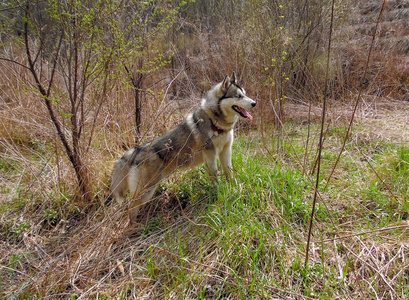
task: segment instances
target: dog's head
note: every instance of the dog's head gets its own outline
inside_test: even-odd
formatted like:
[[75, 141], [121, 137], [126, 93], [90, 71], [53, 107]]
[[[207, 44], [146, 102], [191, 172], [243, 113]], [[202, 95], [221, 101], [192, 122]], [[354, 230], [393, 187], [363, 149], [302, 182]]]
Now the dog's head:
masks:
[[218, 106], [223, 112], [225, 116], [229, 116], [233, 115], [252, 120], [252, 116], [248, 111], [254, 108], [257, 102], [246, 96], [245, 90], [237, 84], [236, 76], [233, 71], [231, 78], [227, 75], [221, 83], [217, 87], [216, 93], [218, 100]]

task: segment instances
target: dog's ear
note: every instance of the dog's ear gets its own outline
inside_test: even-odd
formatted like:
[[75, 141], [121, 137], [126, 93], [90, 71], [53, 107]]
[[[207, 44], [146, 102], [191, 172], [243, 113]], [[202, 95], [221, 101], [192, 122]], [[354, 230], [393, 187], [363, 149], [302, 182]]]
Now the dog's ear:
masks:
[[232, 75], [230, 78], [230, 83], [233, 84], [237, 84], [236, 75], [234, 71], [233, 70]]
[[231, 78], [227, 75], [224, 79], [221, 85], [221, 92], [224, 94], [227, 90], [229, 87], [231, 83]]

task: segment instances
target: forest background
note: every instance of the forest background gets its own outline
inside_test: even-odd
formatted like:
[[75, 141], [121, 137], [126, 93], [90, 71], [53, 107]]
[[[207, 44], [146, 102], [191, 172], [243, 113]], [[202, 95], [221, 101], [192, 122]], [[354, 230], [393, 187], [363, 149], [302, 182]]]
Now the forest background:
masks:
[[[175, 298], [179, 299], [348, 298], [401, 298], [409, 293], [409, 276], [407, 231], [409, 168], [408, 126], [409, 76], [409, 1], [386, 1], [263, 1], [242, 0], [174, 1], [37, 0], [33, 1], [0, 1], [0, 189], [0, 288], [2, 296], [14, 298]], [[236, 178], [231, 183], [221, 179], [218, 187], [211, 185], [201, 168], [187, 173], [179, 172], [162, 185], [154, 200], [144, 208], [140, 234], [128, 237], [120, 235], [127, 221], [123, 217], [127, 207], [109, 203], [109, 181], [114, 162], [129, 148], [152, 139], [179, 123], [187, 113], [197, 107], [206, 90], [232, 72], [236, 72], [248, 95], [257, 101], [253, 122], [240, 122], [237, 127], [234, 160]]]

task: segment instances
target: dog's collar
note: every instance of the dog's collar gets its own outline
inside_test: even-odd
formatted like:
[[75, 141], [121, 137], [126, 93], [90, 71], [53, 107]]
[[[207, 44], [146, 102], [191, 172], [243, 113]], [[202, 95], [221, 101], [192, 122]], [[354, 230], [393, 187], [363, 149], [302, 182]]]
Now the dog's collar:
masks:
[[211, 129], [214, 131], [215, 135], [216, 136], [217, 136], [226, 132], [226, 130], [224, 130], [220, 128], [219, 128], [215, 125], [211, 119], [210, 118], [211, 125]]

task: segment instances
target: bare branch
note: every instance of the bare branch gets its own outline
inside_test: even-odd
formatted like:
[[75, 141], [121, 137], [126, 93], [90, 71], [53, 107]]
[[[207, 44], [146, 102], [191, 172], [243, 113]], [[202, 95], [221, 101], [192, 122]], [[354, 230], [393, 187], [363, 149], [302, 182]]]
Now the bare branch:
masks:
[[327, 55], [327, 59], [325, 77], [325, 86], [323, 98], [323, 104], [321, 124], [321, 128], [318, 148], [317, 169], [315, 188], [313, 201], [311, 214], [308, 234], [307, 241], [306, 249], [305, 268], [307, 268], [309, 253], [310, 241], [312, 230], [314, 215], [318, 192], [320, 174], [321, 160], [321, 155], [323, 146], [323, 142], [325, 121], [326, 112], [327, 96], [328, 83], [329, 69], [331, 49], [333, 28], [334, 14], [335, 0], [332, 0], [331, 16], [328, 45]]
[[25, 65], [22, 64], [14, 60], [2, 57], [0, 57], [0, 61], [1, 60], [5, 61], [10, 62], [19, 66], [25, 69], [30, 70], [30, 68]]

